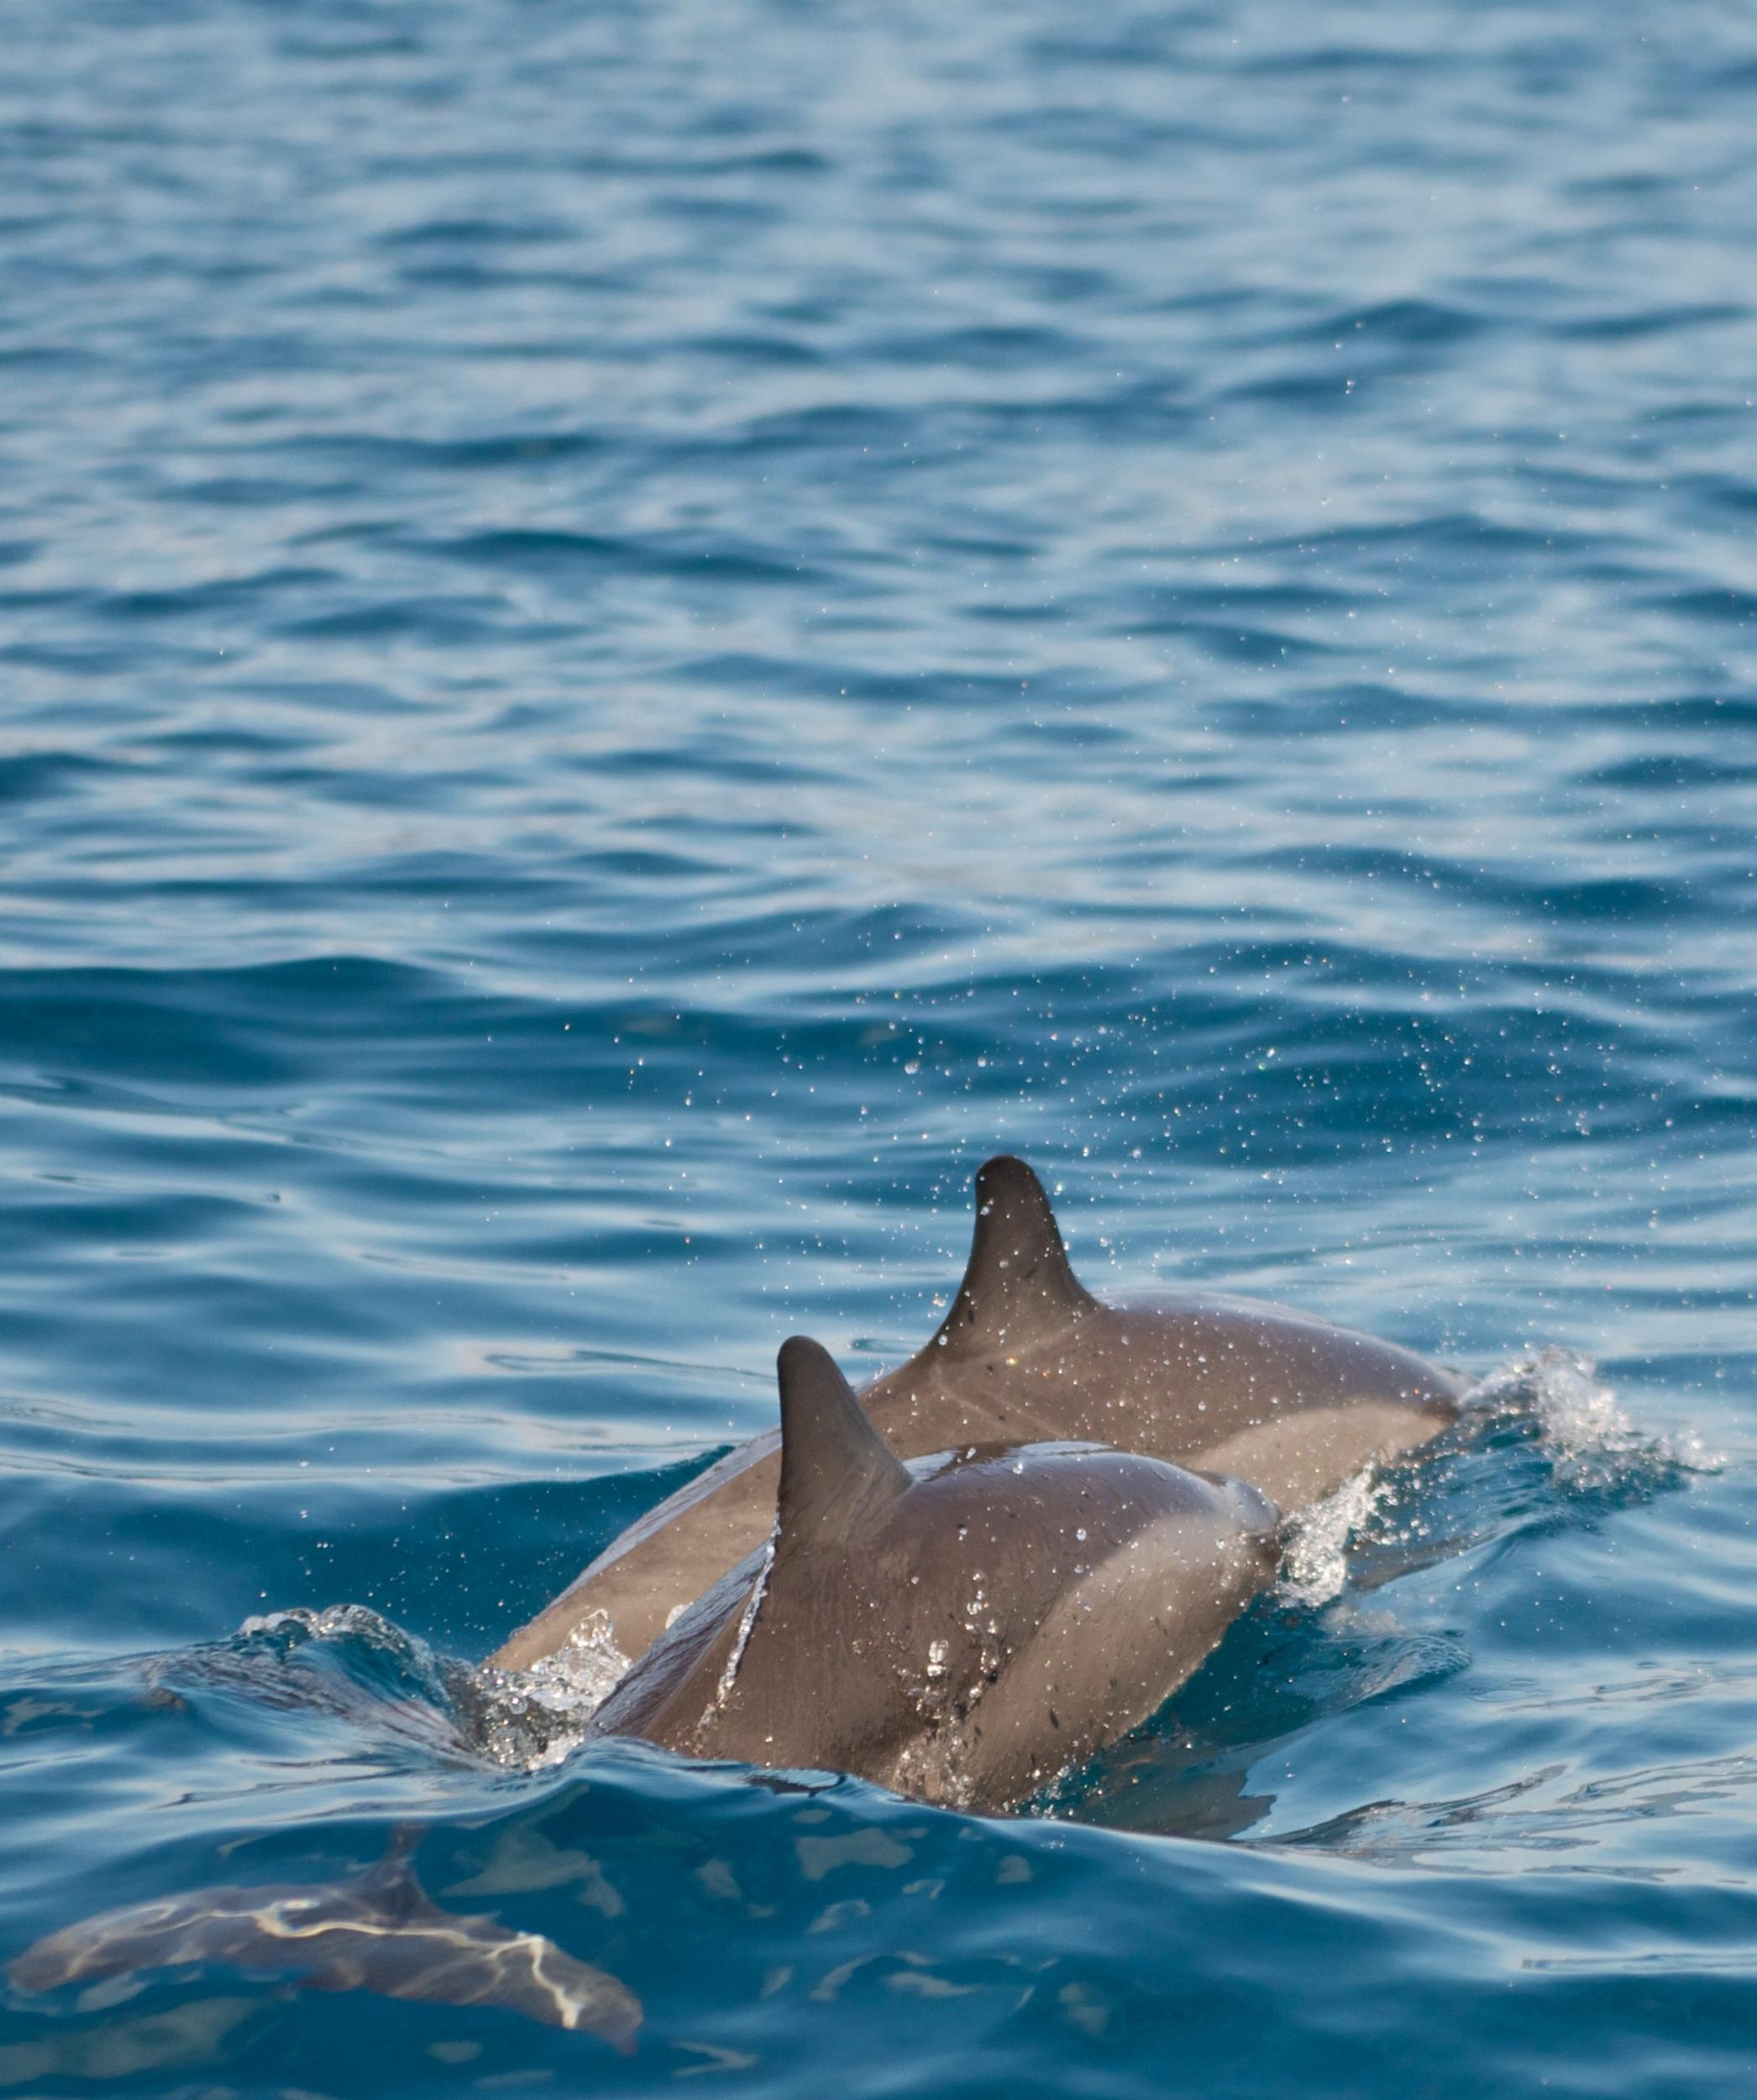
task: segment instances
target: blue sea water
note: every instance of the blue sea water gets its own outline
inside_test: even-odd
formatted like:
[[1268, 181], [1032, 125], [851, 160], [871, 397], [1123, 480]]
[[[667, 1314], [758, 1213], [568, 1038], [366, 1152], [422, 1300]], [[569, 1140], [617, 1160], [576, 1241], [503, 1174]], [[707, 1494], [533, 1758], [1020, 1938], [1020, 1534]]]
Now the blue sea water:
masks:
[[[640, 2000], [633, 2054], [501, 2010], [318, 1992], [217, 1961], [0, 2003], [0, 2090], [332, 2097], [709, 2088], [751, 2095], [1728, 2096], [1757, 2081], [1757, 34], [1744, 8], [1261, 1], [1098, 8], [692, 0], [197, 0], [0, 5], [0, 1959], [88, 1913], [223, 1884], [321, 1882], [369, 1867], [408, 1825], [434, 1900], [551, 1940]], [[1194, 1280], [1282, 1299], [1470, 1368], [1482, 1399], [1433, 1455], [1345, 1494], [1172, 1708], [1021, 1819], [965, 1818], [824, 1774], [781, 1782], [619, 1745], [523, 1767], [468, 1725], [467, 1671], [637, 1513], [774, 1414], [774, 1347], [802, 1329], [871, 1373], [920, 1346], [962, 1264], [973, 1166], [1004, 1147], [1046, 1173], [1085, 1279], [1119, 1296]]]

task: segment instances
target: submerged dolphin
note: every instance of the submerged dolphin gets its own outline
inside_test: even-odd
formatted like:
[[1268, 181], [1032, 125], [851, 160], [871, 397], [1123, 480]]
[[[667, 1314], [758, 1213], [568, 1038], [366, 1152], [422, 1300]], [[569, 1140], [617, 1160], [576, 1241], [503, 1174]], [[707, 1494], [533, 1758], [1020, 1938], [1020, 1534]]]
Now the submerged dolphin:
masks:
[[686, 1753], [772, 1766], [836, 1767], [929, 1801], [987, 1809], [1011, 1807], [1148, 1717], [1212, 1650], [1243, 1604], [1269, 1582], [1281, 1557], [1277, 1512], [1256, 1488], [1126, 1452], [1069, 1443], [964, 1450], [906, 1470], [878, 1433], [826, 1352], [796, 1336], [779, 1354], [782, 1442], [773, 1545], [726, 1575], [662, 1634], [594, 1716], [592, 1734], [632, 1734]]
[[[1074, 1277], [1043, 1185], [1024, 1161], [1001, 1155], [978, 1172], [975, 1237], [963, 1281], [946, 1320], [924, 1350], [865, 1390], [864, 1408], [894, 1453], [904, 1460], [954, 1447], [1078, 1439], [1246, 1480], [1289, 1511], [1331, 1492], [1368, 1462], [1396, 1456], [1430, 1440], [1453, 1419], [1467, 1382], [1402, 1348], [1274, 1305], [1217, 1294], [1182, 1290], [1145, 1308], [1112, 1307], [1091, 1296]], [[593, 1627], [606, 1627], [622, 1655], [637, 1660], [674, 1618], [768, 1537], [774, 1517], [779, 1437], [771, 1431], [741, 1446], [628, 1528], [543, 1613], [511, 1636], [490, 1661], [503, 1669], [527, 1669]]]
[[7, 1966], [13, 1986], [31, 1992], [193, 1963], [221, 1963], [251, 1971], [291, 1975], [303, 1987], [335, 1992], [361, 1988], [395, 1998], [459, 2006], [496, 2005], [558, 2028], [596, 2034], [625, 2055], [632, 2050], [643, 2014], [640, 2001], [614, 1977], [568, 1956], [542, 1935], [506, 1929], [490, 1917], [451, 1914], [432, 1903], [406, 1863], [416, 1834], [408, 1831], [374, 1871], [352, 1882], [212, 1887], [101, 1914], [39, 1939]]

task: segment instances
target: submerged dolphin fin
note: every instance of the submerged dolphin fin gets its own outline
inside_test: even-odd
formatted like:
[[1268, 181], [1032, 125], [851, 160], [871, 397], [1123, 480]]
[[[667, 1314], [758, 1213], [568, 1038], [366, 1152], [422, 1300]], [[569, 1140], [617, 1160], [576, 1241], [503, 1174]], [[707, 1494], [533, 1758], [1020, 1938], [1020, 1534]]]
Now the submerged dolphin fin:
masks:
[[828, 1352], [808, 1337], [794, 1336], [783, 1344], [778, 1357], [782, 1446], [778, 1509], [778, 1541], [795, 1548], [845, 1532], [848, 1526], [909, 1487], [910, 1477], [872, 1423]]
[[976, 1176], [977, 1217], [972, 1252], [959, 1291], [935, 1339], [940, 1346], [964, 1355], [997, 1347], [1010, 1336], [1016, 1341], [1067, 1323], [1096, 1305], [1073, 1273], [1049, 1200], [1038, 1177], [1022, 1159], [1002, 1154], [985, 1163]]

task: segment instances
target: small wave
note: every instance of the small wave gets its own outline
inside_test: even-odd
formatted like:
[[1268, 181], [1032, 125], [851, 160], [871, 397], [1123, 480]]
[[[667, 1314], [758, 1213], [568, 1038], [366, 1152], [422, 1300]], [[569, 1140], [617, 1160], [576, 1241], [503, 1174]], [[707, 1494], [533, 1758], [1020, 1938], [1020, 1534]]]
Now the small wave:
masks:
[[210, 1667], [218, 1664], [221, 1654], [249, 1670], [268, 1658], [299, 1666], [336, 1666], [343, 1677], [368, 1695], [443, 1707], [447, 1702], [446, 1669], [427, 1643], [368, 1607], [346, 1603], [323, 1608], [296, 1607], [247, 1618], [222, 1651], [207, 1650], [205, 1659]]
[[[1560, 1488], [1583, 1494], [1637, 1491], [1662, 1487], [1681, 1473], [1712, 1473], [1723, 1462], [1692, 1435], [1665, 1436], [1634, 1425], [1590, 1357], [1550, 1347], [1514, 1359], [1482, 1378], [1464, 1397], [1460, 1425], [1466, 1432], [1497, 1422], [1529, 1424]], [[1350, 1546], [1383, 1527], [1395, 1500], [1394, 1480], [1368, 1467], [1329, 1496], [1290, 1518], [1286, 1527], [1286, 1555], [1276, 1595], [1295, 1608], [1313, 1609], [1340, 1597], [1350, 1579]]]
[[323, 1608], [296, 1607], [248, 1618], [229, 1640], [191, 1653], [159, 1659], [149, 1672], [155, 1683], [170, 1688], [229, 1688], [262, 1705], [344, 1717], [393, 1737], [416, 1737], [451, 1758], [461, 1755], [507, 1770], [530, 1771], [559, 1764], [583, 1740], [593, 1714], [629, 1667], [629, 1658], [616, 1647], [606, 1618], [598, 1613], [576, 1630], [568, 1646], [525, 1671], [509, 1671], [436, 1655], [427, 1643], [365, 1605], [342, 1604]]
[[425, 1641], [365, 1605], [343, 1604], [323, 1608], [296, 1607], [247, 1618], [229, 1640], [158, 1661], [148, 1672], [156, 1684], [174, 1691], [231, 1690], [266, 1707], [344, 1719], [390, 1737], [415, 1740], [453, 1756], [457, 1749], [445, 1666]]
[[321, 1608], [294, 1607], [244, 1619], [233, 1639], [243, 1641], [266, 1635], [278, 1643], [284, 1653], [310, 1641], [359, 1640], [374, 1648], [390, 1651], [431, 1667], [431, 1652], [424, 1643], [370, 1608], [356, 1604], [340, 1604]]
[[1724, 1462], [1694, 1435], [1665, 1436], [1641, 1430], [1629, 1420], [1613, 1387], [1601, 1378], [1592, 1358], [1558, 1347], [1547, 1347], [1516, 1359], [1487, 1375], [1470, 1389], [1463, 1400], [1464, 1420], [1526, 1417], [1533, 1420], [1560, 1483], [1588, 1491], [1660, 1485], [1680, 1473], [1713, 1473]]

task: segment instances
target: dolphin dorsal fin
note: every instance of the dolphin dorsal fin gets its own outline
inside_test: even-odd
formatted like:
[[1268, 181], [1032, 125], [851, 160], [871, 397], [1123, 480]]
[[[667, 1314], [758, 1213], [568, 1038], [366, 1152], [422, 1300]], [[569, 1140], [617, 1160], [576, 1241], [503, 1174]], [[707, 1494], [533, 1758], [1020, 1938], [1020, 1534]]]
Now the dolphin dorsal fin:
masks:
[[910, 1478], [879, 1434], [829, 1353], [817, 1341], [795, 1336], [783, 1344], [778, 1356], [782, 1445], [778, 1509], [778, 1545], [798, 1547], [833, 1534], [845, 1533], [850, 1525], [908, 1488]]
[[1001, 1155], [987, 1161], [975, 1177], [977, 1215], [971, 1255], [959, 1291], [935, 1341], [961, 1354], [978, 1352], [1062, 1326], [1097, 1304], [1073, 1273], [1047, 1194], [1034, 1171], [1018, 1157]]

